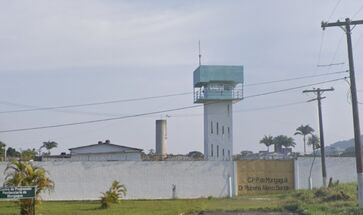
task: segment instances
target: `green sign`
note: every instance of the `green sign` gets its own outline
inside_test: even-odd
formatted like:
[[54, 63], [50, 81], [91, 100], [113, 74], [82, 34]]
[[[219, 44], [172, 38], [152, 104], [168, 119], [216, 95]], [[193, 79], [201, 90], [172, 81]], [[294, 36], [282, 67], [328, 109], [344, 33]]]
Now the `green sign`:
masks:
[[35, 187], [0, 187], [0, 199], [18, 199], [31, 198], [35, 198]]

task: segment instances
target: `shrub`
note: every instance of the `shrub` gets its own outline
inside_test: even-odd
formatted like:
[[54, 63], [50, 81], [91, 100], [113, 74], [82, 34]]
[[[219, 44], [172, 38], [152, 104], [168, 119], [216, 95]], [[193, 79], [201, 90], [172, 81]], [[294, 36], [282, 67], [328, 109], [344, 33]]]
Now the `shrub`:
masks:
[[125, 186], [118, 181], [114, 180], [109, 190], [105, 192], [102, 193], [101, 200], [101, 208], [104, 209], [109, 208], [112, 203], [118, 203], [119, 199], [126, 195], [127, 190]]

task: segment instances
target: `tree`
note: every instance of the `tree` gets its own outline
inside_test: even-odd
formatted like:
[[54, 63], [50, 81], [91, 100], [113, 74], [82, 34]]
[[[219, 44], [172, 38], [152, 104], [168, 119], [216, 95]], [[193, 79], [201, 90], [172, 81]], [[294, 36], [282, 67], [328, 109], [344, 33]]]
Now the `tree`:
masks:
[[0, 161], [3, 160], [5, 160], [5, 153], [6, 151], [5, 152], [6, 148], [5, 150], [6, 144], [1, 141], [0, 142]]
[[[50, 191], [54, 189], [54, 183], [49, 177], [45, 169], [41, 167], [37, 167], [30, 163], [26, 161], [16, 160], [12, 160], [7, 166], [5, 170], [5, 181], [4, 186], [36, 186], [36, 203], [40, 203], [40, 193], [47, 190]], [[19, 201], [20, 207], [20, 215], [33, 215], [33, 207], [31, 199], [23, 199]]]
[[313, 131], [315, 130], [308, 125], [302, 125], [297, 128], [295, 133], [293, 134], [296, 135], [301, 135], [303, 136], [304, 148], [304, 155], [306, 155], [306, 136], [313, 133], [311, 132], [315, 132]]
[[268, 136], [265, 135], [260, 141], [260, 145], [261, 144], [267, 145], [266, 146], [268, 149], [269, 152], [269, 147], [274, 144], [273, 139], [274, 139], [273, 136], [270, 135]]
[[192, 151], [188, 153], [187, 156], [195, 159], [204, 159], [204, 157], [203, 153], [202, 153], [198, 151]]
[[155, 155], [155, 153], [154, 149], [149, 149], [149, 151], [148, 155]]
[[101, 201], [101, 208], [104, 209], [109, 208], [111, 204], [112, 203], [116, 203], [120, 200], [119, 199], [126, 195], [127, 191], [126, 187], [118, 181], [114, 180], [109, 190], [103, 193], [102, 192]]
[[21, 155], [20, 153], [21, 160], [25, 161], [34, 160], [36, 155], [37, 154], [35, 149], [33, 148], [34, 149], [29, 149], [21, 151]]
[[20, 152], [16, 151], [17, 150], [11, 147], [8, 147], [6, 151], [7, 157], [11, 158], [20, 157]]
[[314, 153], [315, 151], [315, 150], [320, 148], [320, 140], [318, 136], [314, 134], [313, 134], [309, 137], [308, 138], [307, 145], [312, 146], [313, 150]]
[[283, 146], [286, 148], [291, 147], [295, 147], [296, 144], [293, 138], [292, 138], [284, 135], [280, 135], [273, 138], [273, 142], [275, 146], [275, 148], [281, 148]]
[[58, 143], [54, 141], [45, 141], [47, 142], [43, 142], [43, 144], [39, 149], [39, 154], [40, 156], [40, 152], [42, 148], [44, 148], [48, 151], [47, 154], [48, 155], [52, 154], [50, 152], [50, 151], [52, 148], [56, 148], [58, 145]]

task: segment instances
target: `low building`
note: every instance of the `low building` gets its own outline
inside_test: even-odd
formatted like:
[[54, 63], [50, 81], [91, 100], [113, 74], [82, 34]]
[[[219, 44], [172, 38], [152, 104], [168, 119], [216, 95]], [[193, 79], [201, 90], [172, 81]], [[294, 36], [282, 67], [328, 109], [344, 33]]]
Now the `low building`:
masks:
[[70, 148], [70, 160], [73, 161], [129, 161], [135, 161], [142, 160], [141, 155], [143, 150], [141, 149], [124, 146], [121, 145], [111, 144], [109, 140], [104, 141], [106, 142], [99, 141], [98, 144], [94, 144], [80, 147]]

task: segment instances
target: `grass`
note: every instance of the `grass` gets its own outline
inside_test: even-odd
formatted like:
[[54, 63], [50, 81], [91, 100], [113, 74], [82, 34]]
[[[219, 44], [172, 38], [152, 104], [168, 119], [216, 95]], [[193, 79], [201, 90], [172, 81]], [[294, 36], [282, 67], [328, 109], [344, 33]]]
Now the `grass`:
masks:
[[[356, 184], [343, 184], [325, 189], [303, 190], [284, 193], [266, 194], [250, 194], [231, 199], [215, 199], [215, 198], [184, 200], [130, 200], [122, 201], [118, 204], [114, 204], [108, 209], [100, 209], [100, 201], [63, 201], [59, 202], [51, 201], [44, 202], [37, 209], [36, 214], [49, 215], [114, 215], [118, 214], [129, 215], [154, 215], [189, 214], [194, 212], [207, 211], [266, 211], [270, 212], [275, 211], [291, 211], [303, 215], [325, 215], [329, 214], [340, 215], [363, 215], [363, 210], [357, 209], [356, 188]], [[18, 214], [19, 210], [15, 203], [2, 201], [0, 204], [0, 215], [13, 215]]]
[[[154, 215], [186, 214], [194, 212], [207, 211], [255, 211], [259, 210], [266, 211], [276, 211], [282, 208], [281, 207], [280, 200], [273, 194], [274, 198], [270, 198], [271, 195], [259, 195], [254, 197], [240, 197], [233, 199], [203, 199], [181, 200], [132, 200], [122, 201], [118, 204], [114, 204], [108, 209], [100, 209], [100, 201], [63, 201], [59, 202], [51, 201], [43, 202], [41, 206], [36, 209], [36, 214], [49, 215], [47, 214], [56, 215], [114, 215], [118, 214], [127, 215], [143, 215], [147, 214]], [[18, 206], [13, 202], [0, 202], [0, 215], [13, 215], [18, 214]], [[266, 200], [270, 201], [268, 205], [266, 205]]]
[[357, 208], [357, 191], [356, 193], [357, 185], [354, 183], [350, 183], [348, 184], [342, 184], [334, 186], [330, 188], [323, 188], [311, 190], [306, 190], [296, 191], [292, 192], [287, 195], [287, 201], [284, 208], [288, 210], [297, 212], [302, 215], [325, 215], [329, 214], [340, 215], [363, 215], [363, 210]]

